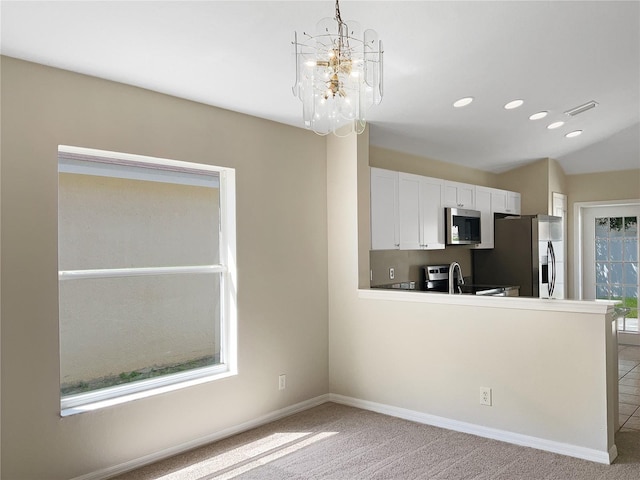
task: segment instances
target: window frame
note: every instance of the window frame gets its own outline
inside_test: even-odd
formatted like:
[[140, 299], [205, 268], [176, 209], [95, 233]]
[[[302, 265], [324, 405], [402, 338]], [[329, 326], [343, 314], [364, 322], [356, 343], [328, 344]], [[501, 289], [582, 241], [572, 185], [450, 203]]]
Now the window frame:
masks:
[[[137, 381], [93, 391], [60, 397], [60, 415], [65, 416], [90, 411], [237, 375], [237, 311], [236, 220], [235, 169], [231, 168], [153, 157], [63, 145], [58, 146], [58, 173], [82, 173], [101, 176], [149, 180], [172, 183], [203, 184], [196, 178], [195, 183], [192, 176], [201, 174], [206, 181], [206, 176], [218, 178], [220, 210], [219, 264], [199, 266], [155, 267], [74, 270], [58, 271], [59, 282], [92, 278], [107, 278], [150, 275], [193, 274], [220, 273], [220, 363], [214, 365]], [[125, 170], [124, 177], [113, 173]]]

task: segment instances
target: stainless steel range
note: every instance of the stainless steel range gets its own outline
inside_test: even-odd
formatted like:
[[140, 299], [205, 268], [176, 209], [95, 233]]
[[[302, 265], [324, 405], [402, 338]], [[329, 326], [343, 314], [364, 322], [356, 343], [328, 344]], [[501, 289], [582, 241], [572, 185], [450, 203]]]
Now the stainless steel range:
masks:
[[[420, 289], [426, 291], [445, 292], [445, 293], [449, 291], [449, 272], [450, 264], [444, 265], [434, 265], [421, 267], [420, 272]], [[457, 275], [459, 274], [455, 272], [454, 282], [457, 286]]]

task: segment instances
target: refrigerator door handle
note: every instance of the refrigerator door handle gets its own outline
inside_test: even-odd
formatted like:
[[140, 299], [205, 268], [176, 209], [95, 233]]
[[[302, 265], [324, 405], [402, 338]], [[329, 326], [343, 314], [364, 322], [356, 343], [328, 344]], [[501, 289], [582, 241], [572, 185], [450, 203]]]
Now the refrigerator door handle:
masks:
[[551, 298], [554, 292], [555, 287], [556, 275], [556, 261], [554, 248], [552, 242], [548, 240], [548, 250], [551, 263], [551, 280], [548, 285], [549, 297]]

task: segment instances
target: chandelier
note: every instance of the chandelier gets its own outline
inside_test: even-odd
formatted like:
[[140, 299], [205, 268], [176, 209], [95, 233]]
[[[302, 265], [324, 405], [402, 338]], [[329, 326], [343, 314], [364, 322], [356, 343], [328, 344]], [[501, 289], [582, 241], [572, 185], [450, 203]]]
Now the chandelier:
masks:
[[365, 128], [368, 108], [381, 102], [383, 91], [383, 52], [382, 43], [374, 30], [368, 29], [363, 32], [358, 22], [344, 22], [341, 18], [338, 0], [335, 2], [335, 18], [323, 18], [317, 24], [314, 36], [303, 32], [303, 39], [299, 40], [295, 31], [293, 43], [296, 67], [296, 79], [292, 93], [302, 101], [304, 126], [320, 135], [325, 135], [331, 132], [339, 136], [345, 136], [353, 132], [362, 133]]

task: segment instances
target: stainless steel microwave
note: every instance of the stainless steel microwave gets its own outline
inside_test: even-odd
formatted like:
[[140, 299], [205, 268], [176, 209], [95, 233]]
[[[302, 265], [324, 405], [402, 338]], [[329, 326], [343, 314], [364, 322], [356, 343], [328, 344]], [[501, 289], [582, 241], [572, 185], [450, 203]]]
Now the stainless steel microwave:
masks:
[[446, 241], [447, 245], [453, 245], [476, 244], [481, 243], [481, 212], [474, 210], [455, 208], [445, 208], [446, 228]]

